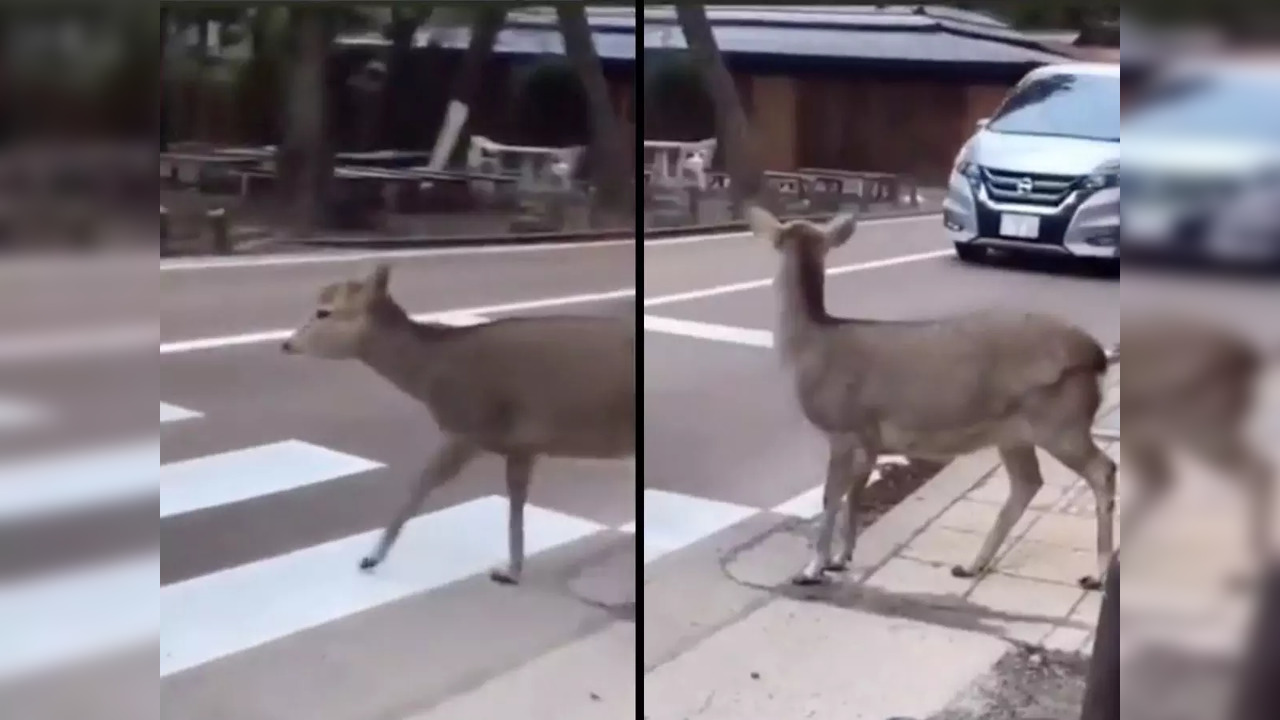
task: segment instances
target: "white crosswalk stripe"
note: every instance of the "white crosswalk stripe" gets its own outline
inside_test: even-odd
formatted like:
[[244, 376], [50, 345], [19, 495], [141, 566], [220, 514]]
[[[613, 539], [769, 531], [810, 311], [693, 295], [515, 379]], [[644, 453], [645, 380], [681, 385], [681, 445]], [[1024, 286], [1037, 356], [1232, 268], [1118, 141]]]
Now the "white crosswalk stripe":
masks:
[[[373, 547], [379, 531], [373, 530], [255, 558], [162, 585], [158, 553], [143, 553], [67, 573], [40, 577], [6, 589], [0, 602], [0, 627], [23, 628], [0, 644], [0, 678], [145, 642], [159, 642], [161, 676], [167, 678], [250, 653], [283, 639], [303, 635], [359, 614], [432, 593], [501, 564], [506, 558], [507, 502], [501, 495], [484, 495], [421, 515], [407, 525], [394, 552], [375, 574], [356, 571], [358, 560]], [[0, 524], [95, 508], [119, 501], [156, 499], [161, 525], [211, 511], [227, 512], [256, 500], [313, 488], [326, 489], [355, 481], [385, 464], [292, 437], [161, 463], [159, 436], [0, 466]], [[806, 517], [820, 509], [820, 494], [815, 490], [770, 509], [651, 488], [643, 492], [643, 560], [646, 566], [764, 512]], [[636, 521], [618, 526], [535, 505], [526, 507], [525, 542], [529, 559], [609, 531], [635, 533]], [[158, 418], [164, 432], [199, 432], [209, 417], [198, 408], [162, 403]]]
[[[158, 554], [138, 555], [4, 586], [0, 596], [0, 628], [21, 628], [0, 642], [0, 680], [146, 642], [159, 642], [163, 678], [242, 652], [486, 572], [506, 560], [507, 502], [491, 494], [425, 514], [407, 524], [395, 551], [376, 573], [356, 572], [357, 560], [373, 546], [379, 531], [368, 531], [161, 586]], [[159, 438], [146, 439], [0, 465], [0, 523], [36, 520], [62, 512], [93, 509], [113, 502], [157, 496], [161, 522], [353, 477], [383, 467], [382, 463], [293, 438], [161, 464]], [[529, 504], [525, 519], [526, 555], [530, 557], [610, 529], [598, 522]], [[206, 418], [199, 410], [162, 403], [158, 414], [161, 425], [190, 425]]]

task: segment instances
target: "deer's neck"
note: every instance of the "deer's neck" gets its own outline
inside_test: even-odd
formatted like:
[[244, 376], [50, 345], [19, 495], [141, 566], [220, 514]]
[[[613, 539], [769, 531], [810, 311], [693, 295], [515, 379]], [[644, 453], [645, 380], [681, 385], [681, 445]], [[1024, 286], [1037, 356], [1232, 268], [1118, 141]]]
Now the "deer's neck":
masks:
[[825, 308], [825, 270], [822, 258], [814, 251], [797, 244], [784, 251], [778, 276], [775, 281], [779, 296], [779, 314], [776, 331], [778, 347], [784, 356], [792, 358], [809, 348], [830, 318]]
[[425, 326], [416, 323], [398, 308], [387, 308], [375, 315], [372, 326], [361, 344], [359, 358], [377, 374], [411, 396], [424, 397], [445, 370], [444, 354], [446, 337], [452, 328]]

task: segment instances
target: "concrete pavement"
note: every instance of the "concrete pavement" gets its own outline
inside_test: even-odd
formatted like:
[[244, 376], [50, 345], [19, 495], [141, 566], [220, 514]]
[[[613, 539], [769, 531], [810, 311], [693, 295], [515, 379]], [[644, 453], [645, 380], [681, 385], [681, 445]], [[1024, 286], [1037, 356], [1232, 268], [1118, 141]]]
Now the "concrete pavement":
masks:
[[[775, 303], [766, 279], [773, 271], [772, 251], [745, 238], [740, 243], [645, 249], [646, 508], [672, 506], [669, 495], [689, 494], [682, 502], [708, 531], [676, 550], [649, 547], [651, 521], [646, 522], [644, 609], [645, 713], [652, 720], [802, 717], [879, 720], [888, 716], [962, 717], [1013, 642], [1078, 653], [1087, 649], [1100, 598], [1073, 583], [1092, 565], [1092, 509], [1082, 482], [1045, 457], [1046, 486], [998, 559], [998, 571], [977, 581], [951, 578], [947, 567], [974, 554], [1001, 501], [1007, 481], [990, 451], [961, 459], [866, 527], [859, 541], [854, 569], [832, 587], [799, 591], [787, 581], [805, 562], [824, 464], [822, 443], [800, 418], [776, 359], [767, 348]], [[1073, 320], [1108, 344], [1118, 339], [1121, 311], [1156, 306], [1216, 314], [1260, 337], [1280, 337], [1271, 293], [1262, 285], [1231, 285], [1140, 273], [1132, 281], [1039, 272], [1032, 268], [971, 267], [952, 260], [935, 218], [867, 225], [829, 259], [828, 303], [837, 313], [880, 318], [921, 318], [992, 305], [1042, 310]], [[1119, 424], [1117, 374], [1097, 426], [1101, 434], [1114, 433]], [[1221, 569], [1230, 551], [1211, 542], [1197, 554]], [[1222, 487], [1196, 475], [1188, 487]], [[696, 522], [687, 519], [681, 528], [690, 539]], [[1180, 525], [1172, 509], [1165, 523]], [[1235, 521], [1218, 519], [1218, 531]]]
[[[449, 708], [510, 701], [505, 689], [529, 675], [557, 693], [544, 704], [549, 717], [616, 717], [634, 705], [635, 488], [625, 464], [545, 462], [538, 469], [526, 518], [528, 565], [521, 587], [497, 587], [484, 574], [505, 557], [506, 506], [498, 462], [483, 460], [430, 498], [385, 565], [370, 576], [356, 567], [440, 439], [427, 415], [362, 367], [284, 356], [277, 336], [307, 316], [320, 285], [369, 270], [368, 258], [334, 262], [331, 255], [300, 262], [217, 267], [171, 266], [161, 272], [160, 360], [102, 352], [55, 369], [39, 362], [9, 367], [5, 389], [34, 405], [54, 406], [60, 418], [120, 405], [149, 382], [147, 422], [128, 430], [106, 421], [73, 436], [60, 422], [24, 429], [24, 444], [42, 437], [40, 475], [14, 464], [0, 482], [0, 534], [7, 541], [0, 553], [0, 626], [27, 625], [17, 644], [0, 645], [0, 702], [29, 718], [145, 717], [365, 720], [431, 712], [430, 717], [456, 717]], [[444, 320], [465, 324], [516, 312], [567, 310], [597, 313], [634, 313], [635, 247], [614, 246], [526, 252], [421, 254], [396, 260], [391, 291], [414, 313], [484, 307], [494, 312], [453, 314]], [[58, 390], [75, 381], [88, 388], [112, 362], [133, 367], [143, 386], [107, 383], [94, 397]], [[95, 688], [94, 716], [47, 690], [59, 686]], [[95, 440], [97, 451], [76, 463], [59, 456]], [[136, 713], [136, 697], [161, 697], [149, 715]], [[150, 677], [129, 671], [150, 652]], [[41, 660], [60, 666], [42, 674]]]

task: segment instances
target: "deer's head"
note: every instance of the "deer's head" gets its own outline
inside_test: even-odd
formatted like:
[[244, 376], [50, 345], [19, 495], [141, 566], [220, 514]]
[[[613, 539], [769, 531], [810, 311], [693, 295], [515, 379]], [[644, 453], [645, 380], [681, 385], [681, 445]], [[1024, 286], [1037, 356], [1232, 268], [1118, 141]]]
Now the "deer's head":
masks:
[[380, 304], [390, 302], [387, 291], [390, 267], [380, 263], [366, 278], [335, 283], [325, 286], [320, 292], [312, 315], [282, 346], [283, 352], [327, 359], [351, 359], [358, 356], [364, 338], [373, 330], [374, 316]]
[[831, 250], [847, 242], [855, 232], [857, 224], [856, 217], [848, 213], [836, 217], [824, 224], [816, 224], [802, 219], [783, 223], [766, 209], [754, 205], [746, 211], [749, 228], [756, 237], [768, 241], [781, 253], [792, 251], [804, 251], [805, 255], [824, 257]]

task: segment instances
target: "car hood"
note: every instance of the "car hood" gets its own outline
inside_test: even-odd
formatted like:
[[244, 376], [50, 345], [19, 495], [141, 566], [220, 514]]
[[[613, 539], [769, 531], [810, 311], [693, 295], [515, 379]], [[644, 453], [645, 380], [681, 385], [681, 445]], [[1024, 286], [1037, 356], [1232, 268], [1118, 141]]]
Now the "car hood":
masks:
[[1116, 163], [1120, 157], [1120, 143], [1104, 141], [1053, 136], [1020, 135], [983, 130], [972, 138], [967, 148], [968, 159], [978, 165], [1006, 171], [1060, 175], [1084, 175], [1094, 172], [1103, 166]]

